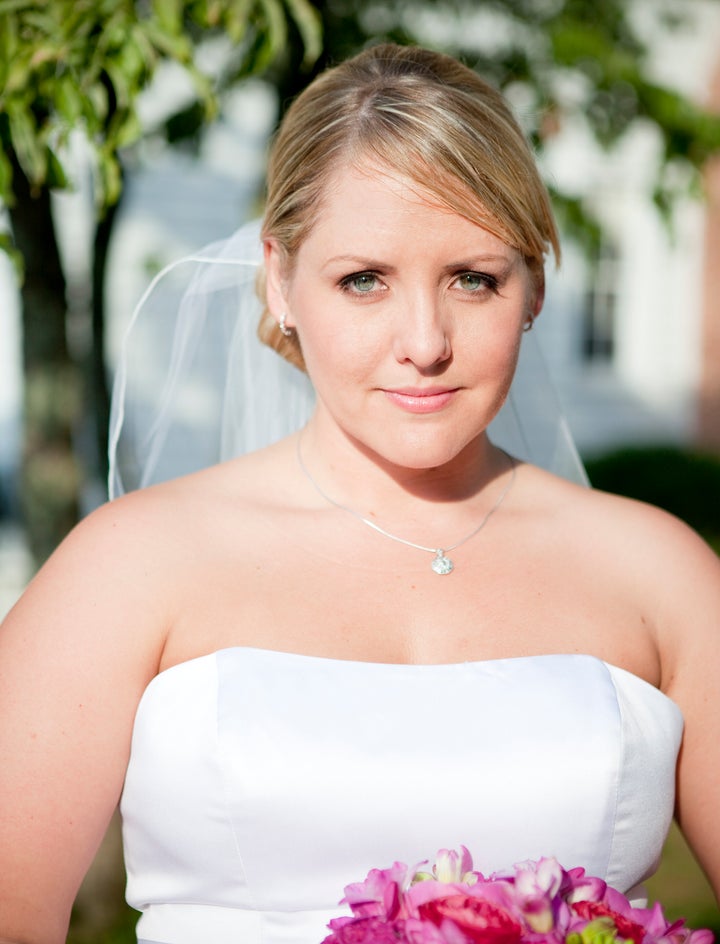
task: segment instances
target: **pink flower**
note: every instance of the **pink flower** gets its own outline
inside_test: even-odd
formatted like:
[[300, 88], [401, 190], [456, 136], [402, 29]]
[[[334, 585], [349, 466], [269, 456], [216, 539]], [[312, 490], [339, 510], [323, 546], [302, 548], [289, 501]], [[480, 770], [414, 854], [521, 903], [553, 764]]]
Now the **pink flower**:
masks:
[[410, 917], [405, 923], [405, 931], [409, 944], [467, 944], [467, 939], [463, 933], [457, 926], [448, 923], [442, 930], [430, 922]]
[[586, 876], [583, 868], [578, 867], [565, 871], [561, 891], [561, 896], [570, 903], [581, 900], [597, 901], [602, 900], [608, 884], [598, 877]]
[[522, 936], [522, 926], [504, 910], [489, 902], [467, 894], [455, 894], [442, 898], [434, 899], [419, 906], [418, 910], [420, 919], [431, 922], [442, 931], [446, 931], [448, 924], [462, 931], [465, 940], [477, 944], [519, 944]]
[[607, 917], [612, 920], [620, 937], [627, 941], [631, 941], [635, 944], [642, 944], [645, 937], [645, 930], [644, 926], [631, 918], [611, 909], [608, 905], [601, 902], [579, 901], [572, 904], [571, 908], [575, 915], [582, 917], [586, 921], [591, 921], [600, 917]]
[[531, 931], [538, 933], [546, 933], [552, 930], [556, 923], [556, 915], [559, 902], [557, 897], [563, 883], [564, 871], [555, 858], [543, 858], [536, 862], [525, 862], [518, 866], [515, 874], [514, 883], [517, 905]]
[[344, 888], [345, 896], [342, 902], [349, 904], [354, 915], [361, 917], [383, 917], [391, 920], [401, 916], [402, 892], [407, 880], [408, 867], [403, 863], [395, 862], [391, 868], [382, 870], [378, 869], [371, 870], [363, 882], [350, 884]]
[[587, 876], [581, 867], [565, 871], [553, 857], [521, 863], [506, 873], [497, 873], [487, 878], [473, 870], [469, 851], [461, 846], [461, 852], [441, 849], [431, 871], [421, 872], [396, 861], [390, 869], [373, 869], [364, 881], [346, 886], [344, 901], [350, 905], [354, 917], [336, 918], [330, 924], [331, 933], [322, 944], [713, 944], [711, 931], [690, 931], [682, 921], [668, 923], [659, 904], [649, 908], [633, 908], [628, 899], [599, 878]]
[[688, 929], [684, 929], [687, 935], [683, 940], [688, 944], [714, 944], [715, 938], [714, 934], [708, 929], [697, 929], [688, 931]]
[[322, 944], [397, 944], [409, 941], [404, 933], [404, 921], [389, 922], [379, 917], [369, 917], [367, 918], [349, 918], [330, 921], [331, 934], [325, 938]]
[[433, 876], [436, 880], [442, 883], [455, 883], [474, 884], [476, 878], [472, 872], [473, 864], [472, 858], [466, 847], [461, 846], [461, 854], [454, 850], [441, 849], [437, 854], [435, 863], [432, 870]]

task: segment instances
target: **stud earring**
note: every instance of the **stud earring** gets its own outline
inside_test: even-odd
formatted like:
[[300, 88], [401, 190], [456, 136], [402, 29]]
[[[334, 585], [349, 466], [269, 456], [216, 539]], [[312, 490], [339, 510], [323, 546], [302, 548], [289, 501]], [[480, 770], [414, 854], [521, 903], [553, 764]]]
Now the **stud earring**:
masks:
[[293, 334], [293, 329], [286, 326], [287, 313], [283, 312], [280, 317], [278, 325], [280, 332], [286, 337], [291, 337]]

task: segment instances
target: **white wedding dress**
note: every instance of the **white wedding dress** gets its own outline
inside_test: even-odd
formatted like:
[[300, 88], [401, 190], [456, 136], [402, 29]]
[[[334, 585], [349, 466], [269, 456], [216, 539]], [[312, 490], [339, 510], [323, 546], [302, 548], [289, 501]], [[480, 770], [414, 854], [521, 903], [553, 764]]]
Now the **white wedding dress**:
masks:
[[487, 874], [526, 859], [554, 855], [566, 867], [581, 866], [628, 893], [655, 869], [673, 810], [675, 765], [682, 731], [681, 711], [665, 695], [632, 674], [584, 655], [550, 655], [444, 665], [395, 665], [342, 661], [245, 648], [231, 648], [177, 665], [152, 680], [139, 706], [122, 805], [129, 902], [143, 912], [137, 929], [140, 941], [168, 944], [318, 944], [325, 937], [327, 920], [345, 910], [338, 905], [345, 885], [397, 860], [413, 865], [445, 848], [469, 847], [477, 868]]

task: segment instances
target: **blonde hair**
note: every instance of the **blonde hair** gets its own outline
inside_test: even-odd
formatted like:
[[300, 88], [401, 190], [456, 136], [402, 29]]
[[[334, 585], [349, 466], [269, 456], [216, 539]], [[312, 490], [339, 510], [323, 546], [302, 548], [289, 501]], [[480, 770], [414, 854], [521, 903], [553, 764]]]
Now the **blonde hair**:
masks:
[[[451, 57], [419, 47], [385, 44], [372, 47], [319, 76], [301, 93], [288, 110], [273, 143], [269, 161], [263, 237], [276, 240], [290, 269], [297, 251], [316, 220], [330, 176], [342, 162], [352, 164], [370, 160], [412, 180], [448, 208], [488, 230], [521, 253], [538, 284], [542, 286], [545, 257], [551, 247], [559, 261], [559, 240], [548, 196], [528, 144], [504, 97], [467, 67]], [[296, 335], [284, 337], [266, 307], [257, 330], [260, 338], [297, 366], [305, 368]]]

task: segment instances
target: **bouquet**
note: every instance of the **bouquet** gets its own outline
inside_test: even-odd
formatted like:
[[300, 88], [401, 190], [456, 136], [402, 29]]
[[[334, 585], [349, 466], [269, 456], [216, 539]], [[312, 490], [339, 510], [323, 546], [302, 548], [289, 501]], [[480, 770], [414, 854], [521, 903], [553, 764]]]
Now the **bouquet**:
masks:
[[334, 918], [328, 925], [331, 931], [322, 944], [623, 944], [712, 944], [714, 938], [710, 930], [691, 930], [680, 920], [669, 924], [659, 903], [650, 908], [634, 908], [626, 897], [599, 878], [586, 876], [583, 868], [563, 869], [554, 857], [521, 863], [508, 873], [496, 873], [487, 878], [474, 869], [469, 851], [461, 846], [461, 852], [441, 850], [431, 870], [411, 869], [397, 861], [390, 869], [372, 869], [364, 881], [346, 886], [343, 902], [350, 905], [352, 916]]

